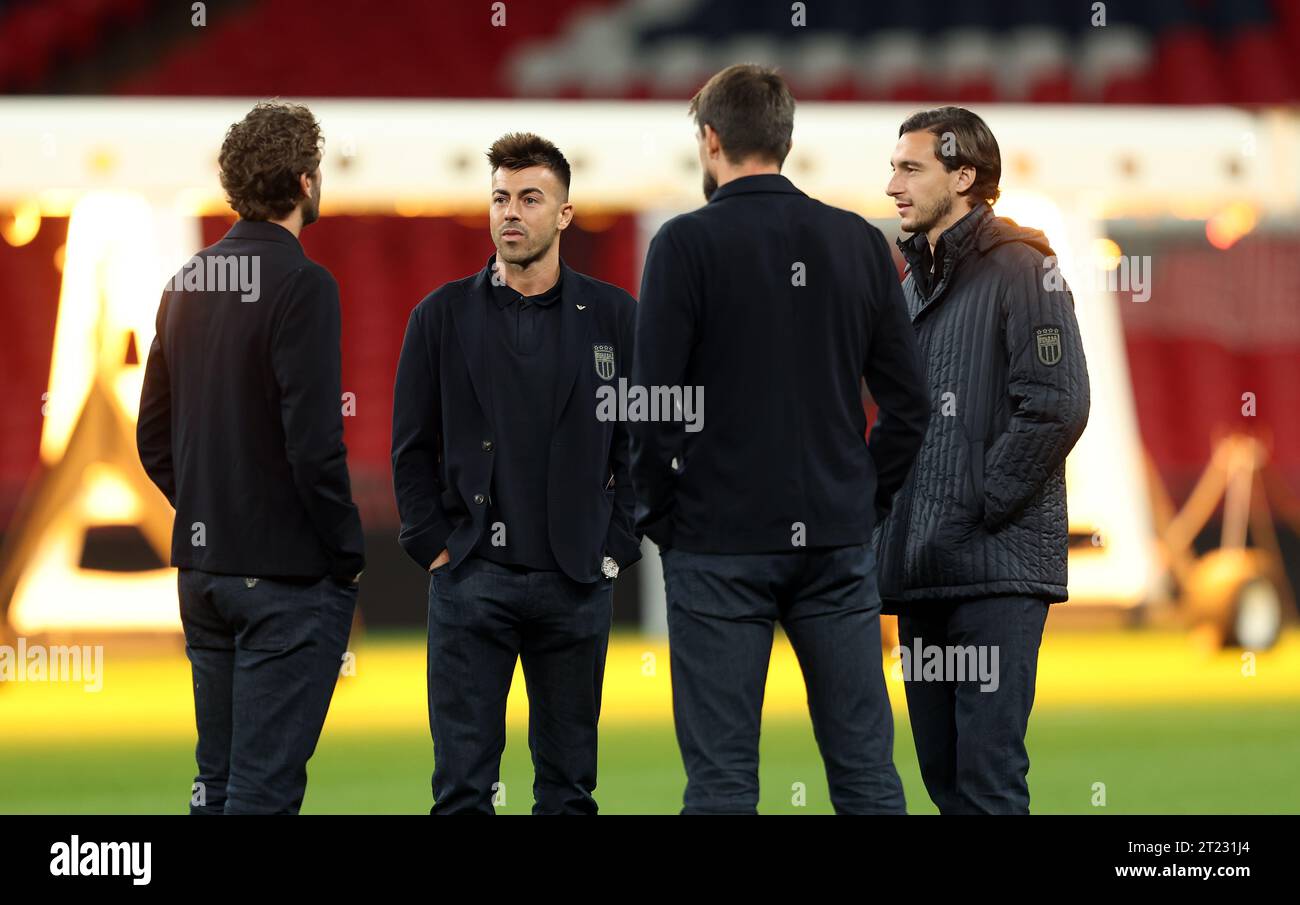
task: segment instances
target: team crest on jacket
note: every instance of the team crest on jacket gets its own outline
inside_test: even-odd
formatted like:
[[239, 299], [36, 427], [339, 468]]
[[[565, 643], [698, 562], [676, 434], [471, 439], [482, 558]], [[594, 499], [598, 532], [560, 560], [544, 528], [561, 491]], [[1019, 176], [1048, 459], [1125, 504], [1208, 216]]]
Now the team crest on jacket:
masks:
[[1062, 355], [1061, 332], [1060, 328], [1055, 326], [1043, 326], [1035, 329], [1036, 337], [1036, 348], [1039, 361], [1043, 364], [1049, 366], [1055, 366], [1061, 359]]
[[613, 379], [616, 371], [614, 349], [613, 345], [603, 344], [593, 344], [595, 371], [600, 378], [607, 381]]

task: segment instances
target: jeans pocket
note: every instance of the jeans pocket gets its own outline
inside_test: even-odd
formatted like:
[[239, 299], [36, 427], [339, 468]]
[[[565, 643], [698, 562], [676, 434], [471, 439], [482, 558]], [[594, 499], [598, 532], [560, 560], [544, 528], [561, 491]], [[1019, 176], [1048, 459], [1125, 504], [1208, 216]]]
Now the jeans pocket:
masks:
[[344, 646], [349, 637], [355, 616], [359, 590], [359, 583], [348, 582], [341, 583], [328, 576], [320, 585], [321, 596], [313, 614], [324, 632], [324, 638], [340, 638]]
[[473, 578], [472, 570], [467, 574], [466, 563], [462, 563], [455, 575], [447, 566], [431, 572], [427, 603], [428, 622], [430, 626], [466, 626], [472, 617], [475, 609], [475, 595], [480, 589], [479, 582]]
[[180, 619], [187, 648], [198, 650], [212, 650], [229, 651], [234, 649], [234, 630], [211, 593], [204, 573], [189, 569], [181, 569], [178, 573], [178, 598]]
[[245, 650], [278, 653], [287, 650], [295, 630], [295, 624], [311, 619], [312, 598], [310, 586], [261, 578], [229, 577], [223, 581], [234, 605], [232, 611], [238, 614], [238, 647]]

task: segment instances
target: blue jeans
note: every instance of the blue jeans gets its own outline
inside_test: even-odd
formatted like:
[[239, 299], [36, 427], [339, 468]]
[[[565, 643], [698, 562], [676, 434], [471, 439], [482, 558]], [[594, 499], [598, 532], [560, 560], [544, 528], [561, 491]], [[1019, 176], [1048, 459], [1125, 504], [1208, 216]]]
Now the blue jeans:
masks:
[[996, 684], [976, 679], [923, 680], [905, 675], [905, 691], [920, 768], [929, 795], [942, 814], [1028, 814], [1030, 799], [1027, 778], [1030, 763], [1024, 740], [1035, 693], [1037, 658], [1049, 607], [1044, 601], [1028, 597], [1000, 597], [958, 602], [939, 601], [911, 604], [899, 617], [900, 645], [908, 649], [973, 647], [985, 655], [990, 666], [994, 649], [997, 655]]
[[181, 618], [192, 671], [198, 739], [196, 751], [197, 773], [190, 814], [297, 814], [303, 801], [307, 781], [306, 764], [316, 748], [345, 652], [356, 603], [357, 586], [340, 584], [329, 578], [299, 582], [215, 574], [182, 568], [178, 580]]
[[534, 766], [533, 814], [595, 814], [598, 720], [612, 610], [612, 581], [606, 578], [590, 584], [577, 583], [561, 572], [516, 569], [472, 556], [455, 569], [444, 565], [431, 574], [428, 604], [428, 704], [435, 759], [432, 814], [495, 813], [494, 801], [510, 806], [509, 792], [499, 787], [500, 758], [505, 746], [506, 702], [517, 660], [521, 660], [529, 703], [529, 745]]
[[806, 684], [813, 729], [824, 762], [832, 805], [837, 813], [905, 813], [904, 792], [892, 758], [893, 720], [884, 682], [879, 621], [880, 607], [874, 551], [866, 545], [766, 554], [703, 554], [672, 549], [661, 551], [666, 586], [675, 724], [687, 775], [683, 813], [756, 813], [759, 796], [758, 760], [761, 711], [775, 624], [780, 621], [798, 658]]

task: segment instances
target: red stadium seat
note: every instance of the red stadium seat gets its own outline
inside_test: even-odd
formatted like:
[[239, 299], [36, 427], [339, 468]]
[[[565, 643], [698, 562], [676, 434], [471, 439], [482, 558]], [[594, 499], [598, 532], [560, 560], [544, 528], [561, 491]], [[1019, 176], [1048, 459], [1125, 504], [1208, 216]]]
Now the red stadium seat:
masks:
[[1162, 103], [1183, 104], [1211, 104], [1227, 102], [1228, 98], [1224, 83], [1226, 61], [1218, 53], [1208, 34], [1200, 28], [1180, 28], [1161, 35], [1157, 42], [1155, 81], [1159, 93], [1155, 99]]
[[1278, 38], [1265, 29], [1252, 29], [1233, 36], [1228, 46], [1226, 74], [1230, 81], [1233, 102], [1246, 104], [1282, 104], [1296, 97], [1293, 74], [1286, 62], [1283, 49]]

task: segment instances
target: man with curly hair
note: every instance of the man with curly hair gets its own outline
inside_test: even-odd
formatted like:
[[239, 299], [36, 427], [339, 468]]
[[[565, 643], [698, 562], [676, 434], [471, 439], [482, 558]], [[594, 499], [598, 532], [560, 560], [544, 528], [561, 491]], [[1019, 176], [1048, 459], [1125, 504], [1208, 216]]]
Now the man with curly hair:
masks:
[[329, 272], [306, 256], [297, 236], [319, 217], [322, 139], [318, 124], [306, 106], [262, 102], [227, 132], [219, 157], [221, 183], [240, 218], [221, 240], [191, 258], [163, 292], [147, 362], [136, 438], [144, 469], [176, 509], [171, 561], [179, 570], [180, 611], [193, 677], [198, 740], [191, 814], [298, 813], [306, 790], [306, 766], [319, 737], [347, 645], [364, 558], [361, 523], [350, 493], [340, 400], [340, 308], [337, 284]]

